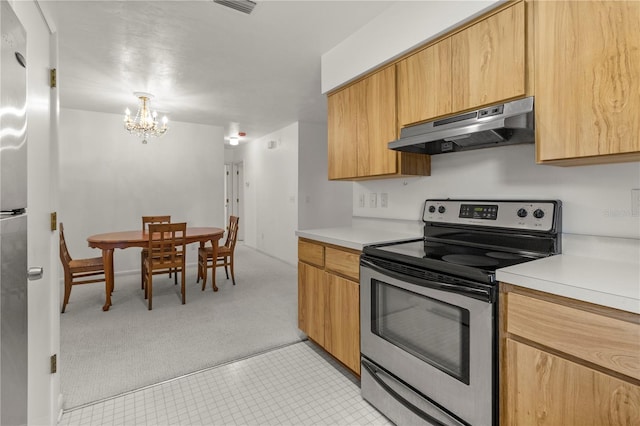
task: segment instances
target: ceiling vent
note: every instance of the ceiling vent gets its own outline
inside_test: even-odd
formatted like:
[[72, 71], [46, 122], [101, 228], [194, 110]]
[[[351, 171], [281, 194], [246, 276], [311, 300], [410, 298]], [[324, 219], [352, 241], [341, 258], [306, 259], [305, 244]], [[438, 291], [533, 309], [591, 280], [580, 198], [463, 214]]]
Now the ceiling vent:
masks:
[[247, 14], [250, 14], [256, 5], [256, 3], [252, 1], [248, 0], [212, 0], [216, 3], [220, 4]]

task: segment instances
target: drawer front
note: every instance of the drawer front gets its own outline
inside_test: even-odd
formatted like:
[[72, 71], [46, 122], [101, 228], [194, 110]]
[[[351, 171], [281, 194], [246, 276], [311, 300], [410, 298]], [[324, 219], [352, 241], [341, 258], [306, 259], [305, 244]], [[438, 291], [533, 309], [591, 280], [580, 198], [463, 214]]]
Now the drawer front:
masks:
[[325, 254], [325, 265], [326, 269], [348, 277], [356, 281], [359, 281], [359, 259], [360, 253], [358, 252], [345, 251], [327, 247]]
[[324, 246], [310, 242], [305, 240], [299, 239], [298, 244], [298, 257], [300, 261], [304, 262], [320, 267], [324, 267]]
[[506, 331], [562, 352], [640, 380], [640, 322], [633, 323], [582, 310], [514, 293], [508, 293], [506, 304]]

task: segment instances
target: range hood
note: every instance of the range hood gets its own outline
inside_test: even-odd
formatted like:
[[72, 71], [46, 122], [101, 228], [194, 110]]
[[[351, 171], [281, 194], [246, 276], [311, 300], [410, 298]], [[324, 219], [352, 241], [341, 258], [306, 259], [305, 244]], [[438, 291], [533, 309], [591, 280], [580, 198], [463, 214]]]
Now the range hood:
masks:
[[393, 150], [433, 155], [443, 153], [534, 142], [534, 116], [533, 112], [534, 98], [530, 97], [488, 107], [435, 121], [420, 124], [403, 128], [399, 139], [388, 144], [389, 148]]

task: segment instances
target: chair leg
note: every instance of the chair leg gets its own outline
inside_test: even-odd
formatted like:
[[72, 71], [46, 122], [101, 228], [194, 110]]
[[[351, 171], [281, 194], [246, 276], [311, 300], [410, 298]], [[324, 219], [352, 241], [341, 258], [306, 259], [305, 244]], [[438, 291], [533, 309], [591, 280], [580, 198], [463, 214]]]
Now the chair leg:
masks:
[[148, 287], [146, 282], [147, 278], [146, 270], [145, 272], [144, 270], [143, 277], [143, 284], [142, 282], [144, 293], [144, 299], [147, 300], [148, 298]]
[[197, 278], [196, 283], [200, 283], [199, 282], [202, 277], [202, 260], [199, 251], [198, 255], [197, 274]]
[[[181, 272], [181, 286], [182, 304], [184, 305], [186, 302], [186, 298], [185, 279], [185, 268], [183, 267]], [[177, 271], [173, 274], [177, 276]]]
[[234, 258], [232, 254], [230, 257], [230, 265], [232, 280], [233, 285], [235, 285], [234, 267]]
[[152, 273], [148, 273], [147, 275], [147, 279], [146, 286], [145, 286], [148, 298], [148, 310], [152, 310], [152, 280], [153, 275]]
[[140, 254], [141, 260], [141, 289], [144, 289], [144, 260], [145, 262], [143, 251], [141, 251], [141, 256]]
[[[177, 270], [170, 269], [170, 271], [173, 270], [174, 284], [175, 285], [179, 284], [178, 283], [178, 275]], [[171, 271], [169, 274], [169, 277], [171, 277]]]
[[225, 259], [225, 263], [224, 266], [226, 277], [226, 279], [229, 279], [229, 275], [226, 261], [226, 257]]
[[65, 291], [61, 313], [64, 313], [67, 305], [69, 301], [72, 283], [71, 285], [71, 277], [70, 275], [65, 273]]

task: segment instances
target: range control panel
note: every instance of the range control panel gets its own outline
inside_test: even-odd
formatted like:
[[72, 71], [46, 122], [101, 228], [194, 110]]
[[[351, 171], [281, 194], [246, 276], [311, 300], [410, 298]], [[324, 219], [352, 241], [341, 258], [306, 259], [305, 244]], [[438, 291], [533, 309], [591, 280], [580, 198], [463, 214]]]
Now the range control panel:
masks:
[[477, 225], [492, 227], [532, 230], [549, 232], [554, 231], [557, 227], [556, 221], [562, 204], [558, 201], [521, 201], [517, 200], [497, 201], [465, 200], [426, 200], [422, 219], [426, 222], [436, 222], [450, 224]]

